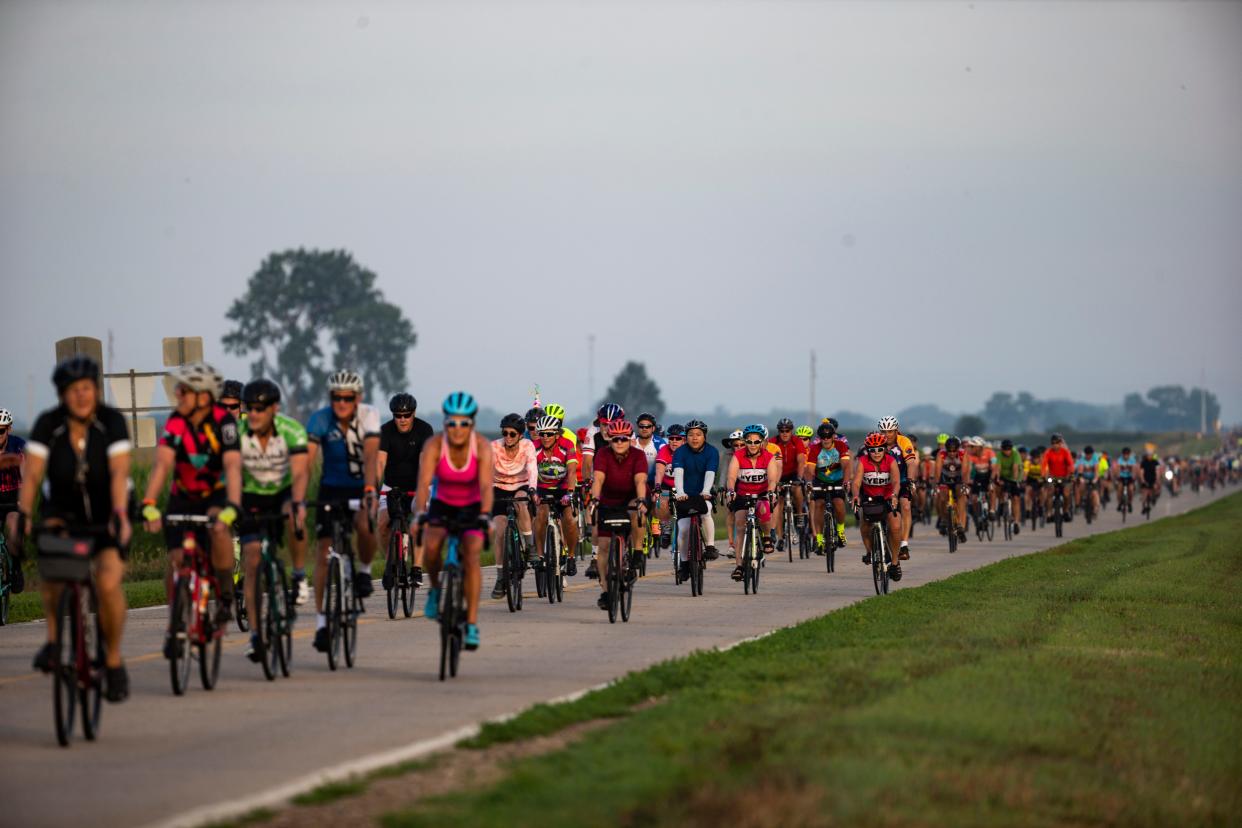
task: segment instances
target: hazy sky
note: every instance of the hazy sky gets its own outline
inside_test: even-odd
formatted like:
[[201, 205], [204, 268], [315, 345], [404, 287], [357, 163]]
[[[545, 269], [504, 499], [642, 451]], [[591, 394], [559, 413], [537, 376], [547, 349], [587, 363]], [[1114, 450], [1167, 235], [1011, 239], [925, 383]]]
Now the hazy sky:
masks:
[[596, 334], [596, 395], [627, 358], [644, 359], [675, 410], [805, 405], [808, 350], [820, 353], [819, 407], [879, 413], [921, 401], [969, 411], [999, 388], [1106, 403], [1159, 383], [1206, 383], [1221, 395], [1226, 421], [1242, 420], [1242, 10], [1237, 3], [627, 3], [347, 3], [9, 2], [0, 3], [0, 275], [6, 296], [0, 403], [25, 416], [27, 376], [46, 405], [55, 338], [116, 332], [116, 368], [157, 368], [161, 335], [202, 334], [210, 358], [235, 375], [247, 362], [223, 355], [224, 312], [267, 253], [288, 247], [346, 248], [379, 275], [379, 287], [408, 314], [420, 338], [408, 361], [411, 389], [427, 410], [458, 386], [498, 409], [525, 407], [532, 382], [574, 411], [587, 405], [587, 334]]

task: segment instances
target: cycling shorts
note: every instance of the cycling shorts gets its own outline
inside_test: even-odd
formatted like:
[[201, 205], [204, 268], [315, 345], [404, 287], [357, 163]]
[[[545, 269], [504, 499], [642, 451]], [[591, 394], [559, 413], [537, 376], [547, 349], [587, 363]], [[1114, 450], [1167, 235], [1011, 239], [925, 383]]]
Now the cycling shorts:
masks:
[[834, 500], [846, 500], [846, 495], [844, 487], [840, 485], [832, 486], [817, 485], [812, 485], [811, 492], [811, 497], [813, 501], [822, 501], [830, 498]]
[[1022, 492], [1022, 487], [1020, 483], [1016, 481], [1006, 479], [1000, 481], [1000, 485], [1002, 492], [1012, 496], [1020, 496]]
[[[214, 491], [207, 499], [189, 498], [179, 495], [169, 495], [165, 514], [205, 515], [212, 511], [217, 511], [227, 506], [227, 498], [223, 489]], [[165, 525], [164, 530], [165, 542], [168, 549], [173, 550], [181, 548], [188, 527]], [[210, 546], [207, 542], [206, 527], [194, 530], [200, 545], [209, 550]]]
[[991, 485], [991, 476], [976, 476], [972, 475], [971, 482], [971, 492], [978, 494], [988, 493]]
[[279, 492], [272, 494], [242, 493], [242, 514], [239, 525], [240, 542], [244, 544], [261, 541], [265, 535], [271, 543], [278, 544], [283, 534], [283, 519], [272, 518], [256, 519], [253, 514], [268, 515], [282, 511], [284, 506], [292, 500], [291, 487], [286, 487]]
[[429, 525], [445, 528], [450, 534], [457, 533], [463, 537], [467, 535], [474, 534], [482, 539], [484, 533], [479, 521], [481, 513], [481, 503], [474, 503], [463, 506], [454, 506], [439, 500], [433, 499], [428, 506], [427, 513], [427, 521]]
[[913, 490], [911, 482], [907, 479], [903, 479], [900, 484], [898, 495], [899, 499], [913, 500]]
[[407, 516], [411, 514], [414, 497], [414, 493], [400, 489], [384, 489], [380, 494], [378, 508], [379, 512], [388, 512], [392, 515], [399, 514]]
[[860, 504], [861, 517], [863, 522], [876, 522], [892, 512], [890, 504], [887, 498], [867, 496], [861, 499]]
[[766, 497], [761, 495], [754, 496], [737, 494], [730, 506], [730, 511], [734, 513], [748, 510], [753, 503], [755, 505], [757, 518], [762, 523], [768, 522], [770, 518], [770, 506]]
[[539, 506], [546, 506], [551, 514], [563, 514], [568, 510], [572, 510], [572, 504], [561, 505], [561, 501], [565, 496], [569, 494], [569, 490], [565, 488], [560, 488], [546, 489], [537, 490], [537, 501]]
[[[493, 492], [494, 499], [491, 517], [506, 517], [509, 503], [515, 500], [520, 493], [523, 497], [529, 497], [527, 508], [531, 516], [534, 517], [536, 510], [535, 498], [528, 495], [525, 489], [509, 490], [494, 487]], [[520, 502], [517, 508], [521, 508]]]
[[334, 508], [330, 510], [316, 509], [315, 527], [318, 538], [322, 540], [332, 538], [334, 524], [340, 521], [346, 522], [347, 528], [351, 525], [353, 510], [346, 508], [346, 501], [363, 498], [363, 487], [345, 487], [320, 485], [317, 499], [321, 503], [339, 504], [342, 508]]
[[628, 505], [606, 505], [601, 503], [596, 507], [596, 537], [610, 537], [615, 533], [621, 536], [625, 535], [628, 529], [619, 529], [605, 525], [605, 521], [616, 521], [625, 520], [630, 526], [630, 511]]

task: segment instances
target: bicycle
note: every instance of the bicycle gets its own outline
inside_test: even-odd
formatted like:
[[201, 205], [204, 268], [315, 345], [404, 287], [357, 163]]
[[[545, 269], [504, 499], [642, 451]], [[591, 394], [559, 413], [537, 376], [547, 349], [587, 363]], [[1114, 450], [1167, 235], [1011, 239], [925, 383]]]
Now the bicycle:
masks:
[[591, 554], [591, 547], [592, 527], [587, 515], [587, 511], [582, 491], [582, 486], [578, 486], [572, 493], [572, 503], [575, 519], [578, 525], [578, 534], [579, 540], [575, 550], [575, 555], [578, 560], [582, 560]]
[[[950, 554], [954, 554], [957, 550], [959, 539], [959, 527], [957, 521], [957, 503], [958, 485], [947, 485], [947, 503], [946, 510], [948, 517], [948, 527], [946, 532]], [[962, 494], [968, 494], [968, 487], [962, 486]]]
[[871, 530], [871, 551], [869, 555], [873, 578], [873, 584], [877, 595], [888, 594], [890, 578], [888, 568], [892, 561], [891, 548], [888, 539], [887, 518], [888, 512], [883, 503], [862, 503], [855, 512], [856, 520], [869, 522]]
[[778, 497], [780, 498], [782, 507], [782, 518], [780, 530], [780, 541], [788, 554], [788, 562], [793, 563], [793, 540], [795, 531], [794, 500], [792, 494], [793, 482], [781, 482]]
[[61, 582], [62, 589], [57, 608], [56, 654], [52, 669], [54, 723], [58, 743], [63, 747], [69, 747], [74, 727], [75, 709], [80, 706], [83, 736], [89, 741], [95, 740], [100, 730], [105, 662], [104, 639], [98, 615], [98, 605], [91, 572], [91, 553], [94, 548], [93, 536], [104, 527], [68, 527], [43, 525], [36, 532], [36, 545], [39, 551], [38, 566], [40, 577], [47, 582]]
[[[4, 532], [0, 530], [0, 626], [7, 625], [8, 621], [12, 588], [12, 574], [18, 565], [16, 561], [10, 554]], [[7, 504], [0, 507], [0, 528], [4, 525], [7, 516], [18, 509], [17, 504]]]
[[838, 524], [833, 506], [834, 494], [840, 493], [844, 496], [845, 490], [843, 486], [829, 486], [813, 487], [813, 491], [821, 491], [825, 493], [824, 504], [824, 515], [822, 524], [824, 537], [824, 554], [827, 574], [835, 573], [835, 554], [841, 543], [838, 531]]
[[999, 522], [1003, 528], [1003, 534], [1006, 541], [1012, 540], [1013, 536], [1013, 522], [1009, 513], [1010, 507], [1010, 495], [1007, 489], [1002, 487], [997, 507], [996, 518], [996, 522]]
[[1051, 507], [1053, 511], [1053, 516], [1055, 537], [1062, 538], [1066, 499], [1064, 492], [1064, 481], [1049, 478], [1048, 482], [1053, 485], [1053, 493]]
[[[688, 532], [686, 555], [689, 576], [686, 580], [690, 583], [692, 597], [701, 597], [703, 593], [704, 574], [706, 565], [705, 546], [702, 531], [702, 517], [711, 507], [702, 495], [686, 498], [684, 516], [689, 517], [690, 521]], [[675, 501], [674, 503], [674, 520], [677, 514]], [[680, 572], [680, 560], [676, 561]]]
[[[459, 554], [460, 536], [466, 530], [476, 528], [476, 524], [454, 524], [446, 526], [447, 534], [444, 557], [439, 570], [440, 595], [437, 608], [440, 636], [439, 680], [457, 676], [467, 623], [467, 615], [464, 593], [464, 575]], [[418, 516], [416, 545], [421, 546], [423, 529], [428, 519], [426, 513]], [[484, 536], [484, 550], [490, 546], [489, 533], [483, 518], [478, 525]]]
[[232, 539], [234, 558], [233, 586], [234, 592], [235, 621], [240, 631], [244, 633], [249, 631], [249, 625], [245, 599], [244, 566], [242, 562], [240, 538], [235, 534]]
[[506, 510], [506, 526], [502, 543], [503, 554], [501, 559], [506, 586], [506, 600], [510, 613], [520, 611], [523, 607], [522, 582], [526, 566], [522, 550], [522, 543], [517, 521], [517, 498], [508, 498]]
[[564, 550], [564, 543], [560, 523], [560, 513], [563, 508], [558, 495], [539, 494], [539, 502], [546, 505], [548, 510], [547, 526], [545, 530], [543, 556], [536, 565], [535, 575], [537, 591], [540, 597], [547, 597], [549, 604], [563, 602], [564, 587], [566, 576], [565, 566], [567, 557]]
[[[610, 530], [608, 553], [608, 571], [605, 583], [607, 598], [607, 610], [610, 623], [615, 623], [619, 613], [623, 622], [628, 622], [631, 616], [634, 579], [630, 575], [635, 563], [633, 558], [637, 552], [631, 548], [630, 537], [631, 524], [628, 515], [623, 518], [614, 518], [602, 520], [602, 525]], [[631, 502], [629, 510], [636, 508], [636, 502]]]
[[[283, 513], [259, 514], [251, 513], [250, 518], [263, 524], [260, 559], [255, 575], [255, 582], [257, 630], [262, 644], [262, 658], [260, 662], [265, 678], [272, 682], [278, 673], [284, 677], [290, 677], [293, 632], [296, 619], [296, 611], [289, 594], [289, 585], [283, 563], [276, 554], [280, 533], [287, 515]], [[299, 530], [296, 534], [300, 540], [303, 534]]]
[[1096, 480], [1083, 480], [1083, 513], [1086, 524], [1090, 526], [1095, 516], [1095, 509], [1092, 496], [1096, 488]]
[[988, 490], [980, 492], [973, 492], [971, 500], [971, 518], [974, 522], [977, 538], [981, 543], [986, 537], [989, 542], [994, 539], [994, 523], [989, 517], [987, 498]]
[[350, 669], [354, 666], [356, 658], [358, 616], [366, 611], [354, 590], [353, 575], [355, 570], [354, 553], [352, 546], [352, 529], [349, 516], [363, 505], [361, 499], [351, 499], [344, 502], [322, 502], [308, 503], [307, 508], [316, 508], [323, 513], [344, 512], [344, 519], [332, 520], [332, 538], [328, 553], [328, 570], [323, 593], [323, 612], [325, 616], [329, 642], [326, 653], [329, 669], [333, 671], [337, 669], [339, 657], [343, 648], [345, 666]]
[[742, 579], [744, 594], [757, 594], [760, 570], [764, 562], [764, 557], [760, 544], [761, 532], [758, 522], [756, 510], [758, 495], [750, 498], [745, 521], [745, 530], [743, 543], [742, 572]]
[[1133, 512], [1133, 482], [1123, 478], [1119, 480], [1118, 491], [1118, 509], [1122, 516], [1123, 524], [1127, 521], [1127, 514]]
[[412, 577], [413, 559], [409, 533], [409, 516], [405, 506], [405, 498], [414, 496], [414, 492], [388, 491], [387, 498], [390, 533], [385, 566], [385, 584], [387, 612], [390, 619], [395, 619], [398, 601], [405, 619], [411, 617], [415, 603], [417, 585]]
[[211, 566], [209, 541], [204, 549], [202, 533], [216, 520], [211, 516], [190, 514], [169, 514], [163, 518], [165, 525], [187, 527], [183, 536], [181, 564], [174, 575], [174, 593], [171, 605], [171, 620], [169, 633], [171, 640], [169, 664], [171, 685], [175, 696], [182, 696], [188, 688], [192, 660], [198, 659], [201, 686], [206, 690], [214, 689], [218, 680], [224, 627], [217, 622], [221, 590]]

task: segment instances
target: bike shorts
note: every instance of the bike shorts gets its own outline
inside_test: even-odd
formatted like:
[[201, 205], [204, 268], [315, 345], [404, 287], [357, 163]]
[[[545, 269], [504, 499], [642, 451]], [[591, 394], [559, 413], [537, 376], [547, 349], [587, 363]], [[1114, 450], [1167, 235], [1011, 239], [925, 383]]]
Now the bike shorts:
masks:
[[450, 535], [456, 533], [463, 537], [470, 534], [475, 534], [480, 538], [484, 538], [484, 530], [480, 525], [481, 503], [475, 503], [464, 506], [453, 506], [433, 498], [429, 503], [426, 515], [426, 521], [429, 525], [445, 528]]
[[562, 498], [569, 494], [569, 490], [564, 488], [556, 488], [552, 489], [539, 489], [537, 492], [537, 501], [539, 506], [547, 506], [549, 513], [563, 516], [565, 512], [572, 509], [572, 504], [561, 505]]
[[678, 501], [677, 508], [677, 515], [679, 519], [708, 514], [711, 510], [711, 506], [708, 500], [702, 495], [689, 495], [685, 501]]
[[[494, 497], [491, 517], [506, 517], [509, 503], [514, 500], [516, 495], [525, 493], [526, 489], [510, 490], [494, 488], [493, 493]], [[530, 497], [527, 507], [531, 516], [534, 517], [536, 510], [535, 497]], [[522, 508], [519, 503], [517, 508]]]
[[388, 512], [391, 516], [404, 515], [410, 515], [415, 494], [411, 491], [400, 489], [384, 489], [380, 494], [378, 506], [378, 512]]
[[614, 520], [618, 521], [624, 519], [627, 523], [627, 527], [630, 526], [630, 511], [628, 505], [624, 504], [618, 505], [608, 505], [601, 503], [597, 505], [596, 516], [596, 531], [597, 537], [609, 537], [616, 533], [623, 536], [629, 529], [621, 530], [605, 525], [605, 521]]
[[756, 509], [756, 516], [760, 523], [769, 522], [771, 515], [770, 505], [766, 497], [759, 495], [747, 495], [737, 494], [730, 506], [730, 511], [734, 513], [748, 510], [753, 503]]
[[909, 480], [903, 479], [900, 484], [898, 495], [899, 499], [912, 500], [914, 499], [912, 484]]
[[970, 487], [972, 493], [977, 494], [986, 494], [989, 490], [991, 486], [991, 477], [982, 477], [972, 476]]
[[779, 482], [782, 484], [795, 484], [800, 480], [800, 476], [797, 471], [783, 474], [782, 475]]
[[[215, 491], [205, 499], [196, 498], [192, 499], [179, 495], [170, 495], [164, 514], [206, 515], [213, 510], [217, 511], [227, 506], [227, 498], [224, 489]], [[164, 528], [165, 544], [169, 550], [181, 549], [188, 526], [166, 526]], [[192, 529], [200, 545], [206, 549], [210, 549], [206, 527]]]
[[291, 501], [291, 488], [287, 487], [278, 493], [268, 494], [243, 493], [242, 502], [242, 514], [238, 531], [242, 545], [260, 541], [266, 536], [274, 544], [278, 544], [283, 534], [284, 527], [282, 519], [270, 519], [260, 520], [253, 517], [253, 513], [268, 514], [282, 511], [285, 505]]
[[331, 538], [335, 524], [340, 521], [352, 521], [353, 510], [345, 508], [347, 500], [362, 499], [364, 492], [362, 487], [341, 487], [321, 485], [317, 496], [318, 502], [325, 503], [340, 504], [340, 509], [334, 508], [330, 510], [316, 509], [315, 527], [318, 538], [322, 540]]
[[839, 485], [835, 486], [830, 486], [813, 485], [811, 489], [811, 499], [814, 501], [821, 501], [829, 499], [837, 500], [846, 501], [846, 495], [844, 487]]
[[1022, 493], [1022, 487], [1019, 482], [1011, 480], [1001, 480], [999, 484], [1002, 492], [1011, 496], [1020, 496]]
[[1028, 477], [1025, 481], [1025, 485], [1036, 490], [1040, 489], [1044, 482], [1042, 477], [1034, 478]]

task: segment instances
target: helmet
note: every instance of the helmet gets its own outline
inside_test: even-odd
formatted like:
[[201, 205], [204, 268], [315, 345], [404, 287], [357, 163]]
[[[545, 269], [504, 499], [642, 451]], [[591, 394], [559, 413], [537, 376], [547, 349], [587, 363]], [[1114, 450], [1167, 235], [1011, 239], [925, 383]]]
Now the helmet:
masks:
[[698, 429], [702, 431], [705, 438], [709, 430], [708, 429], [707, 425], [702, 421], [698, 419], [690, 419], [685, 425], [687, 435], [691, 430]]
[[932, 454], [932, 450], [930, 446], [924, 446], [921, 450], [922, 455], [925, 457], [930, 457]]
[[563, 422], [566, 416], [566, 412], [563, 406], [554, 403], [545, 406], [544, 411], [545, 414], [560, 420]]
[[1020, 453], [1029, 453], [1029, 450], [1027, 446], [1023, 444], [1019, 444], [1017, 448]]
[[635, 421], [637, 423], [647, 421], [655, 425], [657, 421], [655, 416], [647, 412], [644, 412], [639, 414]]
[[751, 424], [743, 427], [741, 436], [744, 437], [751, 434], [758, 434], [766, 437], [766, 428], [761, 424]]
[[832, 428], [835, 433], [839, 428], [839, 422], [836, 418], [830, 417], [825, 417], [821, 422], [821, 424], [828, 425]]
[[0, 409], [0, 426], [10, 426], [13, 422], [11, 414], [7, 409]]
[[793, 429], [794, 425], [793, 421], [789, 418], [781, 418], [777, 424], [777, 430], [786, 429]]
[[329, 391], [344, 390], [350, 390], [360, 393], [364, 388], [363, 381], [360, 375], [355, 372], [347, 370], [339, 370], [328, 377], [327, 383]]
[[60, 362], [54, 370], [52, 377], [53, 383], [56, 387], [58, 394], [63, 392], [71, 384], [81, 379], [90, 378], [98, 385], [100, 380], [100, 367], [94, 360], [87, 356], [79, 354], [70, 357]]
[[945, 445], [948, 440], [950, 439], [950, 435], [944, 433], [940, 433], [937, 437], [937, 443], [941, 445]]
[[809, 425], [800, 425], [795, 430], [795, 435], [804, 439], [812, 437], [814, 433]]
[[534, 422], [541, 418], [546, 413], [544, 409], [540, 407], [531, 407], [526, 413], [524, 422]]
[[619, 405], [615, 403], [605, 403], [598, 408], [597, 413], [597, 417], [601, 422], [619, 420], [624, 418], [625, 414], [624, 409]]
[[1001, 443], [1001, 450], [1013, 449], [1013, 444], [1012, 440], [1008, 439], [1004, 439]]
[[1086, 454], [1093, 454], [1094, 450], [1092, 445], [1086, 445], [1082, 451]]
[[833, 437], [835, 433], [835, 429], [829, 424], [825, 423], [821, 423], [816, 432], [818, 437], [822, 439], [828, 439]]
[[733, 440], [737, 440], [742, 438], [743, 434], [742, 429], [737, 429], [732, 432], [728, 435], [728, 439]]
[[243, 385], [240, 381], [232, 380], [227, 380], [223, 383], [220, 396], [223, 398], [239, 399], [242, 397]]
[[257, 379], [245, 385], [240, 397], [246, 404], [270, 405], [280, 402], [281, 394], [278, 386], [270, 380], [264, 379]]
[[478, 404], [474, 397], [465, 391], [456, 391], [446, 397], [442, 405], [442, 411], [447, 416], [461, 415], [474, 418], [478, 412]]
[[389, 405], [390, 410], [393, 414], [400, 412], [414, 412], [417, 406], [416, 399], [411, 395], [405, 392], [394, 395], [391, 399]]
[[1064, 436], [1059, 432], [1051, 434], [1050, 442], [1064, 442]]
[[1125, 446], [1120, 450], [1123, 454], [1131, 452], [1131, 448], [1129, 446]]
[[665, 428], [658, 423], [656, 423], [654, 428], [654, 432], [655, 436], [664, 437], [665, 435]]
[[767, 425], [760, 424], [760, 428], [762, 429], [762, 433], [765, 440], [769, 438], [769, 431], [766, 426]]
[[943, 444], [946, 451], [958, 451], [961, 447], [961, 443], [960, 439], [954, 436], [948, 436]]
[[686, 435], [686, 429], [683, 425], [675, 423], [670, 425], [666, 430], [666, 437], [671, 438], [676, 437], [680, 437], [684, 438]]
[[879, 419], [877, 423], [877, 429], [881, 431], [891, 431], [898, 430], [899, 426], [897, 418], [893, 416], [884, 416]]
[[210, 365], [201, 361], [173, 367], [167, 374], [178, 384], [183, 385], [196, 392], [204, 392], [211, 393], [215, 399], [219, 399], [224, 378]]
[[505, 415], [500, 422], [499, 426], [501, 430], [510, 429], [516, 430], [520, 436], [525, 430], [526, 421], [520, 415], [514, 412]]
[[610, 439], [614, 437], [623, 437], [632, 436], [634, 431], [634, 425], [625, 419], [612, 420], [609, 426], [609, 433]]
[[864, 449], [883, 448], [887, 447], [887, 438], [882, 432], [874, 431], [867, 435], [864, 441]]
[[546, 414], [539, 418], [536, 424], [536, 432], [553, 431], [559, 435], [561, 428], [562, 420], [559, 418]]

